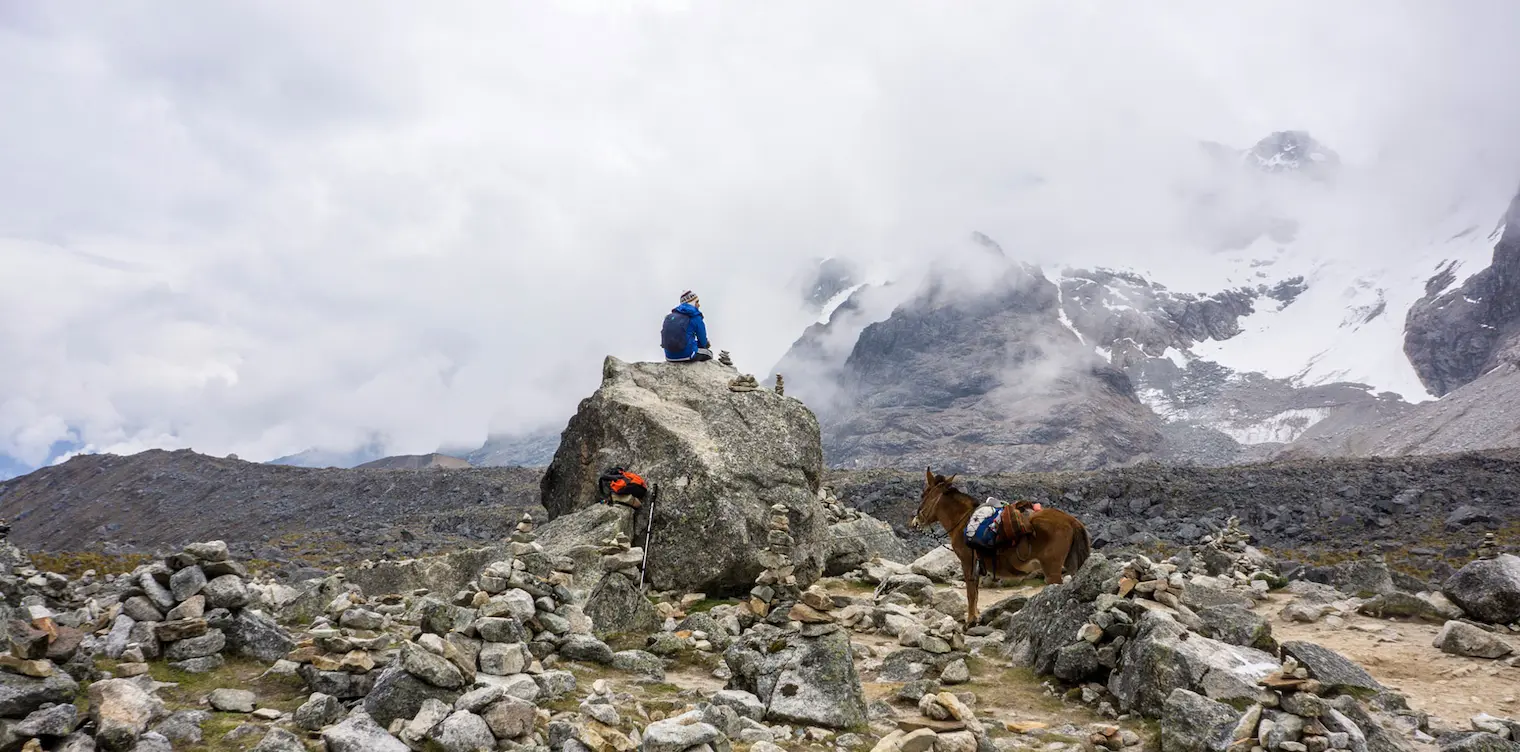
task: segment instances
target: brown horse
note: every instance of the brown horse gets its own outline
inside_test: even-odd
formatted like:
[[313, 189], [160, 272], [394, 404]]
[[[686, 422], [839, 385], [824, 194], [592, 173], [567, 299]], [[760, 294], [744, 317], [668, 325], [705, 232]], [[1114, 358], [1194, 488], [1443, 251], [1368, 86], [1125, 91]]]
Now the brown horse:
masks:
[[[1049, 585], [1063, 583], [1063, 566], [1066, 574], [1076, 574], [1090, 554], [1090, 538], [1082, 523], [1067, 513], [1054, 509], [1037, 509], [1028, 502], [1017, 502], [1012, 516], [1015, 539], [1013, 544], [997, 550], [991, 573], [996, 577], [1016, 577], [1040, 569]], [[979, 554], [967, 543], [965, 529], [978, 501], [953, 487], [954, 475], [947, 478], [926, 468], [926, 484], [921, 496], [921, 504], [910, 525], [915, 530], [936, 521], [949, 535], [949, 544], [962, 566], [968, 604], [967, 626], [975, 624], [979, 616], [977, 607], [978, 579], [976, 568]]]

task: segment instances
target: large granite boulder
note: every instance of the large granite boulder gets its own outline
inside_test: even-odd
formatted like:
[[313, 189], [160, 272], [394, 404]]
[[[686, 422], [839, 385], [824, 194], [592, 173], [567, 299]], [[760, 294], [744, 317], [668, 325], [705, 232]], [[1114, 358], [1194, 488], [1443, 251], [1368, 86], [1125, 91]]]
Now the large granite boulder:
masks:
[[1470, 562], [1449, 578], [1443, 587], [1443, 593], [1471, 618], [1489, 623], [1506, 624], [1520, 621], [1520, 557], [1504, 554], [1496, 558]]
[[904, 541], [896, 535], [891, 525], [868, 515], [861, 514], [858, 518], [839, 522], [829, 526], [827, 534], [827, 552], [824, 573], [829, 576], [839, 576], [860, 567], [873, 558], [878, 558], [901, 563], [910, 563], [914, 557]]
[[1230, 706], [1181, 688], [1172, 691], [1165, 703], [1160, 725], [1162, 752], [1223, 752], [1230, 748], [1233, 734], [1243, 714]]
[[753, 635], [736, 641], [723, 655], [732, 675], [727, 688], [751, 693], [765, 705], [764, 720], [836, 729], [853, 728], [866, 724], [866, 711], [861, 683], [853, 662], [849, 635], [841, 629], [817, 637]]
[[[773, 504], [786, 508], [797, 580], [804, 587], [821, 575], [827, 551], [826, 522], [817, 496], [824, 467], [817, 418], [800, 402], [765, 389], [735, 392], [727, 387], [738, 372], [716, 362], [687, 364], [629, 363], [610, 357], [604, 362], [602, 386], [582, 403], [562, 435], [561, 444], [541, 483], [542, 503], [552, 518], [560, 518], [597, 503], [597, 478], [608, 466], [621, 465], [643, 475], [659, 487], [659, 499], [652, 506], [654, 518], [647, 573], [652, 589], [715, 594], [747, 590], [759, 575], [770, 535]], [[634, 530], [644, 530], [645, 513], [635, 519]]]

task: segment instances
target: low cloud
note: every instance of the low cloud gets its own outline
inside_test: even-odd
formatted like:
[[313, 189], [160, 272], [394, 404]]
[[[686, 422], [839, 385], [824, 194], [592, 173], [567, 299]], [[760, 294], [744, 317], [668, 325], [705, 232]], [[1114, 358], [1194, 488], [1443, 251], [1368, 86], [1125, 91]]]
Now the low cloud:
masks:
[[843, 255], [895, 276], [977, 229], [999, 240], [1012, 257], [1042, 264], [1120, 262], [1165, 254], [1186, 209], [1167, 188], [1191, 180], [1199, 140], [1245, 146], [1274, 129], [1305, 128], [1388, 186], [1367, 220], [1444, 200], [1513, 189], [1520, 163], [1520, 102], [1511, 97], [1520, 56], [1507, 42], [1520, 7], [1495, 0], [1448, 7], [1415, 2], [1278, 3], [1257, 10], [1195, 1], [1140, 9], [1093, 2], [1037, 4], [787, 3], [745, 6], [668, 2], [640, 5], [459, 3], [442, 12], [399, 2], [228, 2], [174, 9], [139, 1], [89, 8], [29, 0], [0, 6], [0, 355], [0, 453], [35, 466], [67, 446], [118, 452], [177, 446], [262, 460], [314, 446], [344, 450], [382, 437], [389, 452], [420, 452], [561, 422], [598, 382], [600, 357], [657, 358], [657, 322], [684, 288], [700, 292], [714, 339], [747, 371], [766, 373], [813, 317], [795, 293], [796, 274], [818, 256]]

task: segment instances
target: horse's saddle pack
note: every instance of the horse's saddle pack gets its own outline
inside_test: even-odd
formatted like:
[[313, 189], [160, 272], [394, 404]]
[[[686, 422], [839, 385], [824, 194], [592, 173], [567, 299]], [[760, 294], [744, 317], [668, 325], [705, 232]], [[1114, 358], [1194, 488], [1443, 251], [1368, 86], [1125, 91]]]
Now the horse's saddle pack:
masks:
[[975, 549], [990, 552], [1018, 544], [1029, 545], [1028, 517], [1040, 509], [1039, 505], [1016, 505], [989, 497], [986, 503], [974, 510], [965, 528], [966, 541]]

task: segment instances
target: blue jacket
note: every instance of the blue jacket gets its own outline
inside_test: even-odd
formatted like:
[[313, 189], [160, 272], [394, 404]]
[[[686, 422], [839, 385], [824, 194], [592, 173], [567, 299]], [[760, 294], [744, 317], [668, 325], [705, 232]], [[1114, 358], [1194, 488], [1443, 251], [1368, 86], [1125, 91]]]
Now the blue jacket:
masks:
[[708, 340], [703, 316], [700, 310], [688, 303], [682, 303], [671, 311], [675, 313], [681, 313], [689, 317], [686, 334], [686, 347], [680, 351], [664, 350], [666, 358], [670, 360], [684, 360], [693, 357], [699, 348], [706, 348], [710, 346]]

